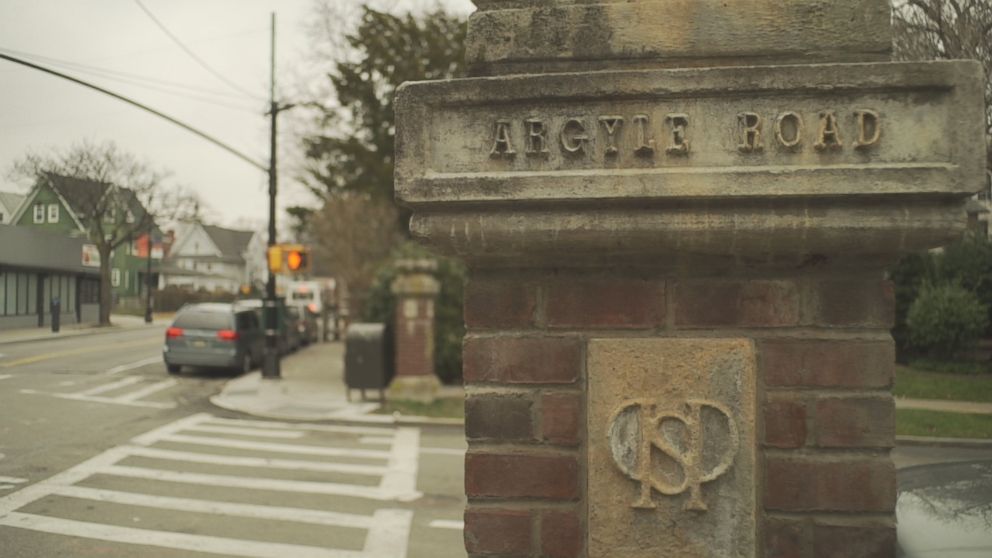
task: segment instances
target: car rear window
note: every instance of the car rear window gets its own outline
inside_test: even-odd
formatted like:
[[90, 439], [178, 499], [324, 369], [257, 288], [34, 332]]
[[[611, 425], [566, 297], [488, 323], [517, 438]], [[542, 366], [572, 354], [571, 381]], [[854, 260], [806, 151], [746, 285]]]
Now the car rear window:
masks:
[[177, 327], [189, 329], [201, 329], [216, 330], [227, 329], [231, 327], [231, 314], [220, 312], [188, 311], [181, 313], [177, 316], [173, 325]]

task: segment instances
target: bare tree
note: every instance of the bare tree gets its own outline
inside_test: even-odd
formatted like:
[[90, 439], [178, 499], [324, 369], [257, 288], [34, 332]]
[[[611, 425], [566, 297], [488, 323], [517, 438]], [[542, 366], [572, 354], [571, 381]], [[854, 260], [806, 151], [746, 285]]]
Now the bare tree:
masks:
[[112, 302], [111, 291], [111, 253], [126, 242], [149, 232], [157, 221], [183, 218], [196, 211], [198, 205], [195, 196], [178, 188], [168, 188], [163, 184], [168, 174], [154, 169], [133, 155], [121, 150], [112, 142], [97, 144], [85, 141], [64, 149], [55, 149], [41, 153], [30, 153], [15, 164], [14, 174], [49, 186], [64, 198], [79, 221], [89, 241], [96, 246], [100, 256], [100, 300], [99, 321], [101, 325], [109, 325]]
[[346, 193], [329, 197], [313, 221], [317, 260], [330, 263], [334, 275], [344, 280], [351, 296], [351, 314], [357, 315], [377, 268], [399, 241], [400, 235], [396, 228], [397, 210], [392, 203], [362, 194]]
[[895, 57], [900, 60], [961, 59], [976, 59], [983, 65], [985, 72], [986, 129], [987, 141], [987, 168], [992, 169], [992, 0], [893, 0]]

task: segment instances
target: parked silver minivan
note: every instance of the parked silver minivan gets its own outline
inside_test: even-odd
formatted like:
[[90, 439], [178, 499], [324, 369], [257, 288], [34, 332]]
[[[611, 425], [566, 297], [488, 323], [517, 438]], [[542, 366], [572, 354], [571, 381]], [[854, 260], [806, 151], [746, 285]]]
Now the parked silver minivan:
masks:
[[178, 374], [183, 366], [223, 368], [247, 372], [262, 360], [264, 348], [264, 335], [258, 315], [255, 310], [226, 303], [187, 304], [180, 309], [171, 325], [166, 331], [163, 356], [167, 370], [170, 374]]

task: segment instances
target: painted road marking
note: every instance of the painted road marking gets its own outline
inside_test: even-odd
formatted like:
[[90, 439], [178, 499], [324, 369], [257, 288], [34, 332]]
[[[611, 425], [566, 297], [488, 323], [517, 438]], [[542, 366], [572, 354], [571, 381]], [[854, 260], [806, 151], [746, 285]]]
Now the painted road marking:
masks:
[[386, 451], [337, 448], [309, 445], [299, 445], [250, 441], [216, 437], [206, 437], [173, 434], [161, 437], [161, 441], [176, 442], [190, 444], [239, 449], [244, 449], [284, 453], [315, 455], [334, 457], [349, 457], [379, 459], [390, 459], [390, 453]]
[[256, 428], [287, 429], [349, 434], [364, 434], [371, 435], [392, 436], [395, 432], [389, 427], [348, 426], [302, 423], [292, 423], [260, 420], [242, 419], [232, 419], [216, 417], [211, 417], [207, 422], [214, 424], [223, 424]]
[[159, 355], [140, 360], [135, 362], [124, 364], [111, 368], [104, 372], [105, 375], [112, 375], [149, 365], [162, 361], [162, 357]]
[[96, 395], [124, 387], [132, 384], [141, 382], [144, 379], [140, 376], [130, 376], [117, 381], [105, 384], [89, 389], [77, 393], [78, 395], [91, 396]]
[[15, 484], [20, 484], [25, 482], [29, 479], [14, 477], [4, 476], [0, 476], [0, 482], [4, 483]]
[[190, 512], [308, 523], [329, 526], [336, 526], [368, 529], [374, 527], [374, 518], [371, 516], [298, 508], [223, 502], [143, 494], [76, 486], [58, 488], [55, 495], [120, 504]]
[[0, 374], [0, 380], [4, 380], [13, 377], [12, 375], [8, 374]]
[[129, 449], [130, 455], [168, 460], [232, 466], [251, 467], [269, 469], [277, 469], [371, 475], [381, 476], [387, 472], [388, 468], [384, 466], [335, 463], [314, 461], [251, 457], [209, 454], [135, 446]]
[[182, 472], [147, 468], [113, 465], [91, 470], [91, 474], [98, 474], [158, 481], [200, 485], [300, 493], [346, 496], [378, 500], [397, 500], [399, 495], [388, 492], [377, 487], [325, 482], [301, 481], [214, 474]]
[[124, 394], [113, 397], [102, 396], [102, 394], [147, 381], [145, 376], [128, 376], [121, 379], [77, 392], [65, 393], [48, 392], [30, 389], [21, 389], [20, 393], [46, 395], [63, 399], [150, 408], [167, 409], [174, 408], [176, 403], [166, 402], [143, 401], [143, 398], [168, 388], [178, 385], [177, 381], [171, 378], [154, 383]]
[[429, 523], [429, 527], [438, 528], [452, 529], [456, 529], [460, 530], [464, 529], [464, 522], [459, 520], [442, 520], [434, 520]]
[[155, 344], [161, 344], [161, 340], [157, 338], [152, 340], [135, 341], [105, 345], [91, 346], [70, 350], [52, 352], [0, 363], [0, 368], [9, 368], [26, 364], [30, 364], [62, 357], [105, 351], [115, 349]]
[[[411, 510], [379, 509], [368, 515], [289, 507], [185, 498], [97, 488], [78, 484], [93, 475], [110, 475], [164, 481], [289, 492], [344, 495], [382, 501], [408, 500], [415, 496], [419, 430], [414, 428], [397, 429], [394, 443], [388, 452], [374, 452], [387, 456], [388, 466], [370, 466], [261, 457], [226, 456], [152, 447], [155, 443], [175, 441], [182, 433], [219, 420], [205, 412], [160, 427], [132, 439], [131, 444], [112, 448], [66, 471], [0, 498], [0, 526], [127, 544], [135, 544], [188, 551], [251, 557], [281, 558], [285, 556], [327, 558], [406, 558], [413, 514]], [[345, 550], [126, 527], [19, 512], [20, 508], [51, 495], [122, 505], [177, 511], [294, 522], [325, 526], [340, 526], [367, 530], [363, 550]], [[183, 462], [216, 463], [221, 465], [337, 472], [344, 471], [383, 476], [379, 486], [194, 473], [118, 464], [127, 457], [142, 457]], [[273, 444], [276, 453], [294, 445]], [[0, 476], [0, 481], [16, 479]]]
[[[20, 478], [16, 477], [0, 476], [0, 490], [7, 490], [15, 488], [17, 484], [27, 482], [27, 479]], [[2, 458], [2, 454], [0, 454], [0, 458]]]
[[120, 543], [162, 547], [187, 551], [257, 558], [283, 558], [290, 556], [297, 558], [361, 558], [367, 555], [363, 552], [325, 549], [316, 547], [282, 543], [271, 543], [221, 537], [131, 528], [14, 512], [0, 518], [0, 525], [15, 527], [53, 534], [87, 538]]
[[296, 439], [304, 437], [308, 433], [301, 431], [279, 430], [266, 430], [246, 428], [217, 426], [202, 425], [198, 425], [188, 428], [188, 430], [199, 432], [230, 434], [275, 438], [287, 438]]

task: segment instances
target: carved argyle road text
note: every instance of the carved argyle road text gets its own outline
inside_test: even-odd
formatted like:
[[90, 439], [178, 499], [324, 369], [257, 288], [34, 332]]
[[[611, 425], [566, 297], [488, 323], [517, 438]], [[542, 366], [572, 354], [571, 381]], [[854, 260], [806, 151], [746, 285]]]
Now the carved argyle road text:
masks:
[[[640, 483], [640, 497], [630, 506], [637, 509], [653, 509], [657, 507], [652, 498], [652, 490], [667, 496], [677, 496], [689, 490], [689, 497], [684, 506], [684, 510], [702, 512], [708, 509], [702, 496], [701, 485], [715, 480], [727, 472], [732, 465], [740, 447], [738, 426], [730, 410], [720, 402], [698, 399], [690, 399], [680, 406], [684, 411], [664, 409], [660, 403], [645, 399], [638, 399], [624, 403], [612, 416], [607, 430], [615, 464], [628, 477]], [[722, 415], [726, 424], [718, 459], [704, 470], [704, 436], [722, 433], [705, 432], [702, 414], [705, 408]], [[652, 453], [656, 448], [677, 465], [680, 470], [681, 482], [667, 483], [652, 475], [653, 461]], [[684, 431], [681, 444], [668, 438], [662, 431], [668, 423], [679, 423]]]
[[[620, 115], [600, 115], [596, 117], [569, 116], [557, 125], [549, 119], [534, 117], [518, 121], [500, 119], [493, 123], [489, 154], [492, 159], [512, 159], [521, 153], [528, 158], [547, 159], [554, 148], [567, 157], [600, 156], [605, 160], [616, 159], [624, 148], [641, 158], [654, 159], [660, 152], [670, 157], [686, 157], [692, 153], [692, 137], [694, 133], [707, 133], [707, 130], [691, 131], [693, 119], [687, 113], [674, 112], [666, 115], [660, 126], [648, 114]], [[856, 150], [866, 151], [878, 146], [882, 136], [882, 118], [878, 111], [866, 108], [857, 108], [851, 111], [853, 126], [848, 130], [843, 129], [836, 110], [824, 110], [812, 115], [805, 115], [797, 111], [787, 110], [770, 117], [757, 112], [742, 112], [736, 115], [736, 128], [733, 132], [738, 152], [746, 154], [759, 153], [767, 147], [789, 152], [797, 152], [808, 146], [819, 152], [839, 150], [848, 146]], [[603, 146], [598, 150], [591, 147], [595, 140]], [[816, 126], [808, 126], [806, 122], [815, 122]]]

